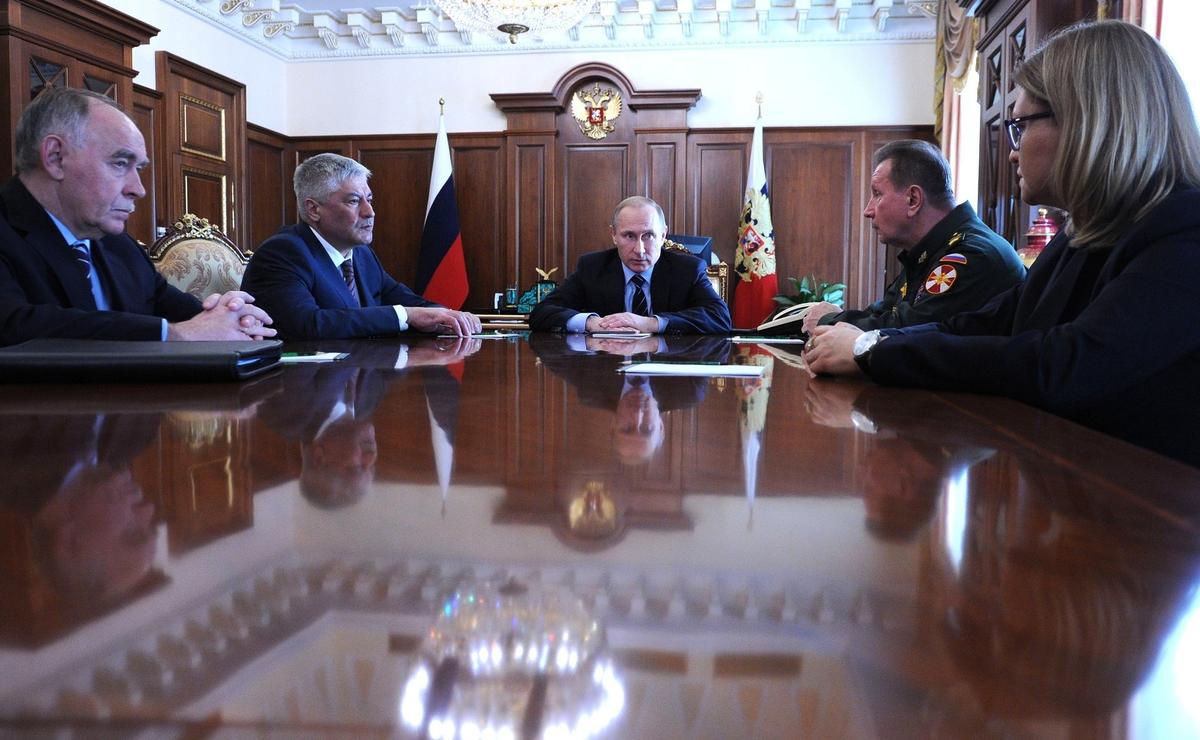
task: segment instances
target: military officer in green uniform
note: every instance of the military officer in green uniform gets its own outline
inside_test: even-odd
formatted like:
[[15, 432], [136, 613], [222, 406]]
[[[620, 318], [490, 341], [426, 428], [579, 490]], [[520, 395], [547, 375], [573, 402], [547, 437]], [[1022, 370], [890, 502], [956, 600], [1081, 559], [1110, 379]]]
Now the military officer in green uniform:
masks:
[[873, 160], [874, 168], [871, 180], [871, 195], [863, 214], [871, 220], [881, 242], [899, 249], [900, 274], [887, 289], [882, 299], [861, 310], [842, 310], [826, 301], [813, 306], [803, 320], [803, 330], [808, 333], [817, 324], [850, 323], [864, 330], [900, 327], [944, 320], [955, 314], [979, 309], [995, 296], [1024, 281], [1025, 268], [1011, 245], [979, 220], [969, 203], [954, 205], [949, 166], [939, 149], [923, 140], [899, 140], [880, 147]]

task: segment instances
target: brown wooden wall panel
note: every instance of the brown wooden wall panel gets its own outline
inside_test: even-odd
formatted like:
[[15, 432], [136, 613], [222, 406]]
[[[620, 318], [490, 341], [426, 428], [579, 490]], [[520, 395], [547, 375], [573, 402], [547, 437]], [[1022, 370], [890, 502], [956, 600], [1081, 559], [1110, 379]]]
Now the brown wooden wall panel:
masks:
[[514, 280], [523, 287], [535, 279], [535, 267], [559, 267], [562, 273], [561, 253], [553, 254], [546, 240], [555, 210], [547, 190], [548, 175], [552, 172], [553, 153], [551, 141], [545, 137], [531, 137], [532, 141], [510, 139], [510, 159], [507, 191], [510, 201], [507, 211], [510, 241], [507, 251], [510, 265], [509, 279]]
[[178, 165], [175, 171], [179, 173], [182, 198], [181, 213], [192, 213], [197, 215], [214, 214], [218, 217], [203, 216], [224, 232], [228, 233], [230, 224], [220, 216], [229, 212], [227, 200], [228, 177], [224, 173], [197, 168], [187, 165]]
[[508, 280], [505, 257], [504, 176], [504, 154], [502, 138], [494, 136], [478, 136], [466, 140], [452, 139], [454, 159], [454, 174], [461, 232], [470, 288], [466, 306], [480, 308], [493, 306], [492, 296], [506, 285]]
[[288, 213], [288, 203], [294, 200], [291, 184], [292, 168], [286, 166], [287, 141], [281, 136], [268, 130], [252, 126], [247, 129], [247, 171], [249, 200], [247, 204], [249, 241], [243, 247], [255, 248], [284, 225], [291, 222]]
[[567, 147], [564, 155], [565, 169], [563, 201], [565, 230], [561, 237], [562, 251], [556, 250], [551, 265], [560, 267], [560, 279], [565, 276], [565, 272], [573, 269], [580, 256], [588, 252], [611, 247], [610, 228], [611, 208], [631, 191], [626, 177], [631, 147], [618, 145], [611, 146]]
[[639, 149], [638, 174], [636, 186], [637, 192], [653, 199], [663, 208], [668, 222], [668, 231], [675, 233], [687, 233], [678, 231], [673, 227], [685, 224], [686, 139], [683, 133], [654, 136], [639, 136]]
[[143, 136], [150, 163], [141, 173], [142, 182], [147, 195], [135, 204], [135, 210], [127, 222], [127, 230], [134, 238], [149, 246], [156, 240], [156, 226], [159, 222], [159, 194], [161, 190], [161, 160], [159, 131], [161, 126], [162, 108], [162, 96], [157, 91], [135, 85], [133, 92], [133, 103], [129, 110], [129, 114]]
[[184, 151], [224, 162], [227, 157], [225, 147], [227, 123], [225, 110], [217, 105], [181, 94], [179, 101], [181, 124], [181, 147]]
[[689, 138], [689, 152], [687, 228], [677, 233], [709, 236], [713, 237], [712, 250], [723, 260], [732, 264], [737, 237], [749, 151], [749, 135], [737, 133], [698, 134]]
[[[164, 100], [162, 137], [165, 160], [173, 164], [165, 174], [161, 214], [165, 225], [190, 212], [218, 225], [236, 244], [245, 245], [250, 235], [244, 224], [248, 219], [249, 179], [246, 166], [246, 91], [244, 85], [166, 52], [156, 52], [157, 81]], [[219, 198], [209, 191], [219, 180], [225, 191]]]
[[370, 183], [376, 215], [373, 248], [393, 277], [411, 287], [414, 283], [424, 219], [433, 156], [432, 147], [413, 144], [394, 144], [372, 143], [369, 148], [359, 147], [355, 157], [373, 173]]
[[782, 291], [791, 291], [790, 285], [784, 282], [786, 277], [814, 274], [821, 278], [848, 284], [850, 294], [857, 296], [851, 271], [860, 217], [853, 209], [857, 202], [855, 168], [859, 136], [849, 133], [841, 135], [842, 141], [806, 141], [796, 136], [790, 141], [763, 142], [770, 167], [768, 172], [776, 250], [776, 269]]

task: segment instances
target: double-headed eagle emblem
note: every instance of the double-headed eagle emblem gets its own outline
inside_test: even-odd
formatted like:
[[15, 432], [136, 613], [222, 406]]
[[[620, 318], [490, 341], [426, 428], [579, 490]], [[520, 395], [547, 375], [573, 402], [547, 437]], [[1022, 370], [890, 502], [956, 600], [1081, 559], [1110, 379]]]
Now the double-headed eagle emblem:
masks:
[[615, 130], [614, 122], [621, 114], [623, 105], [620, 93], [610, 88], [601, 90], [597, 82], [591, 89], [582, 88], [573, 95], [571, 101], [571, 113], [578, 123], [583, 134], [594, 140], [602, 139]]

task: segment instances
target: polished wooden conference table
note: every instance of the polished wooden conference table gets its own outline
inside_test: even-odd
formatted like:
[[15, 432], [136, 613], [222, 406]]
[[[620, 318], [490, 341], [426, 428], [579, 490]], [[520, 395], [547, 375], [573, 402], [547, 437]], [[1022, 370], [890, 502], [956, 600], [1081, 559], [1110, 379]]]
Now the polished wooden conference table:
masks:
[[[917, 737], [1182, 738], [1200, 735], [1200, 472], [1004, 399], [894, 389], [808, 376], [793, 348], [687, 337], [626, 342], [537, 336], [495, 340], [406, 339], [299, 346], [350, 352], [340, 363], [298, 365], [243, 384], [132, 386], [0, 385], [0, 737], [331, 737], [894, 738]], [[761, 365], [762, 378], [626, 378], [621, 362], [646, 358]]]

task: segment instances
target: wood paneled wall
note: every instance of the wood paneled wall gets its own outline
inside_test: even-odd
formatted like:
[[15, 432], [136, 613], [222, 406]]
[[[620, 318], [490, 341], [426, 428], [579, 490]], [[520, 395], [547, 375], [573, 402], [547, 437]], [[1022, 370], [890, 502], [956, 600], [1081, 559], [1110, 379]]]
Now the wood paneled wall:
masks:
[[[494, 97], [511, 122], [506, 132], [454, 134], [450, 137], [462, 233], [471, 289], [467, 305], [477, 309], [490, 308], [493, 294], [515, 281], [525, 288], [537, 279], [533, 267], [558, 267], [555, 277], [561, 280], [582, 253], [610, 245], [607, 226], [613, 206], [626, 195], [648, 194], [665, 207], [671, 232], [713, 236], [716, 254], [732, 261], [750, 151], [752, 129], [687, 129], [686, 112], [699, 97], [699, 90], [638, 91], [616, 70], [592, 63], [567, 72], [552, 92]], [[931, 127], [833, 127], [825, 128], [768, 128], [764, 134], [764, 155], [771, 195], [781, 289], [791, 289], [781, 278], [809, 274], [847, 283], [849, 305], [860, 306], [880, 296], [894, 259], [885, 252], [861, 214], [869, 184], [872, 154], [879, 145], [896, 138], [930, 138]], [[246, 208], [245, 246], [256, 246], [296, 216], [291, 177], [297, 163], [319, 152], [335, 152], [358, 159], [373, 172], [376, 224], [374, 246], [386, 268], [400, 281], [414, 281], [435, 139], [434, 135], [287, 137], [257, 126], [248, 126], [245, 158]], [[619, 86], [627, 106], [614, 132], [600, 141], [584, 137], [569, 112], [569, 96], [583, 84]]]
[[163, 154], [161, 137], [163, 109], [163, 97], [160, 92], [136, 84], [133, 88], [132, 104], [127, 111], [143, 136], [150, 163], [141, 173], [147, 196], [135, 204], [135, 210], [127, 222], [127, 230], [134, 238], [147, 245], [152, 244], [157, 237], [157, 226], [167, 219], [162, 213], [161, 194], [165, 192], [163, 181], [164, 171], [161, 163], [165, 161]]
[[[557, 196], [545, 173], [554, 171], [558, 157], [554, 142], [532, 141], [527, 135], [463, 134], [450, 136], [461, 225], [471, 288], [470, 307], [490, 307], [492, 295], [513, 280], [526, 287], [536, 279], [533, 267], [560, 267], [557, 278], [572, 269], [580, 253], [609, 245], [607, 226], [613, 204], [632, 192], [650, 192], [672, 217], [672, 232], [714, 236], [714, 250], [727, 262], [733, 258], [752, 133], [751, 129], [694, 131], [680, 136], [681, 144], [647, 145], [648, 157], [635, 163], [635, 178], [611, 176], [628, 170], [625, 155], [615, 147], [573, 148], [567, 155], [567, 184]], [[848, 304], [858, 306], [877, 299], [894, 270], [894, 255], [886, 255], [862, 213], [869, 186], [872, 153], [885, 142], [898, 138], [929, 138], [930, 127], [865, 128], [848, 127], [819, 129], [774, 128], [764, 131], [764, 148], [776, 238], [778, 274], [782, 277], [810, 274], [846, 283]], [[296, 162], [323, 150], [352, 155], [371, 169], [377, 222], [374, 246], [386, 268], [402, 281], [412, 282], [415, 273], [434, 145], [433, 135], [291, 140], [255, 127], [250, 135], [250, 246], [260, 243], [282, 224], [296, 220], [290, 177]], [[561, 227], [559, 239], [550, 238]]]
[[208, 219], [239, 245], [250, 236], [245, 228], [247, 188], [246, 167], [246, 93], [244, 85], [161, 50], [156, 53], [156, 73], [164, 104], [160, 135], [167, 174], [161, 195], [168, 221], [177, 219], [186, 212]]

